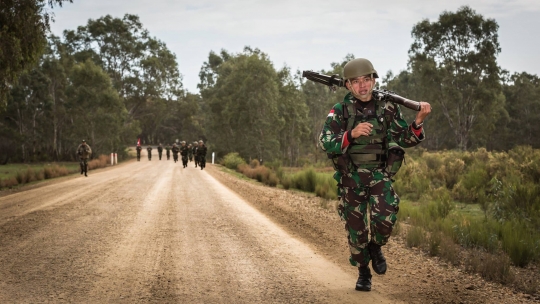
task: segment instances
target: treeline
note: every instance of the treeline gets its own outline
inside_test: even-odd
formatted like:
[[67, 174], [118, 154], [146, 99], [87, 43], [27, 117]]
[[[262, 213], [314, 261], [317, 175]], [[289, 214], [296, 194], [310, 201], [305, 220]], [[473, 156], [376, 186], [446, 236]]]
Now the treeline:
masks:
[[[341, 101], [346, 92], [342, 89], [334, 93], [324, 86], [302, 79], [300, 71], [293, 71], [289, 68], [276, 69], [268, 54], [256, 48], [247, 47], [241, 52], [211, 51], [200, 71], [199, 95], [185, 92], [175, 56], [164, 43], [153, 37], [144, 29], [137, 16], [125, 15], [122, 19], [106, 16], [64, 33], [62, 38], [51, 36], [48, 40], [48, 48], [36, 67], [25, 72], [10, 89], [6, 106], [1, 109], [0, 134], [1, 162], [58, 159], [70, 159], [77, 144], [83, 138], [87, 139], [97, 153], [122, 152], [126, 144], [134, 144], [139, 136], [145, 144], [170, 143], [176, 139], [187, 140], [204, 139], [219, 158], [230, 152], [238, 152], [243, 159], [281, 160], [285, 166], [297, 166], [326, 160], [325, 156], [317, 147], [317, 139], [325, 118], [334, 104]], [[539, 125], [535, 123], [540, 113], [540, 85], [538, 76], [523, 72], [512, 74], [498, 66], [496, 58], [500, 52], [497, 21], [485, 18], [468, 7], [463, 7], [455, 12], [443, 12], [435, 22], [424, 20], [414, 26], [412, 33], [414, 41], [409, 51], [408, 69], [395, 75], [390, 72], [379, 79], [379, 85], [412, 99], [430, 101], [434, 110], [425, 123], [428, 138], [421, 146], [431, 150], [453, 149], [468, 150], [485, 147], [489, 150], [508, 150], [517, 145], [540, 147]], [[342, 60], [332, 63], [327, 70], [318, 71], [327, 74], [341, 74], [344, 64], [356, 56], [349, 54]], [[410, 121], [415, 113], [404, 109], [404, 114]]]
[[202, 131], [197, 125], [194, 108], [198, 107], [198, 97], [184, 92], [175, 56], [162, 41], [152, 37], [143, 27], [136, 15], [126, 15], [121, 19], [108, 16], [88, 21], [87, 25], [65, 31], [62, 37], [48, 36], [46, 49], [36, 66], [23, 72], [9, 89], [6, 106], [0, 108], [1, 121], [0, 126], [0, 163], [75, 159], [75, 150], [83, 138], [93, 147], [93, 155], [114, 152], [123, 153], [127, 144], [135, 144], [140, 137], [143, 143], [165, 142], [188, 134], [201, 135]]

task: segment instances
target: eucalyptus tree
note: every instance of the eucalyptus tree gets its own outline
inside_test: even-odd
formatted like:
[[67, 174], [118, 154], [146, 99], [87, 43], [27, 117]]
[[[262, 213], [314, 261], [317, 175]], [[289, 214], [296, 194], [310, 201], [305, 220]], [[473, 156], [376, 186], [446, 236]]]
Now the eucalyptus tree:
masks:
[[169, 50], [164, 42], [150, 36], [149, 32], [144, 28], [138, 16], [127, 14], [122, 18], [114, 18], [108, 15], [95, 20], [90, 19], [86, 26], [79, 26], [76, 30], [64, 31], [64, 38], [69, 51], [77, 61], [82, 62], [90, 59], [103, 68], [109, 75], [115, 88], [125, 104], [128, 114], [127, 127], [133, 127], [138, 124], [143, 127], [142, 134], [147, 137], [151, 136], [154, 131], [159, 128], [159, 124], [165, 118], [155, 116], [167, 114], [163, 109], [163, 103], [179, 102], [184, 96], [182, 85], [182, 77], [178, 70], [178, 66], [175, 55]]
[[230, 54], [225, 51], [221, 51], [221, 56], [211, 52], [208, 61], [204, 63], [200, 74], [201, 82], [198, 86], [201, 90], [201, 95], [208, 108], [206, 123], [206, 136], [220, 154], [235, 151], [246, 158], [255, 158], [272, 159], [279, 156], [279, 133], [285, 121], [279, 117], [278, 105], [280, 96], [279, 87], [280, 80], [276, 71], [267, 55], [259, 50], [246, 47], [243, 52], [236, 54]]
[[33, 66], [37, 63], [47, 44], [46, 37], [52, 17], [46, 6], [53, 7], [56, 5], [62, 6], [62, 2], [73, 2], [70, 0], [1, 0], [0, 6], [0, 109], [6, 106], [6, 97], [10, 87], [15, 84], [19, 75]]
[[476, 132], [473, 144], [478, 145], [485, 144], [487, 138], [484, 136], [495, 129], [497, 118], [504, 113], [504, 96], [502, 92], [500, 78], [500, 69], [497, 65], [496, 57], [500, 50], [497, 31], [499, 26], [494, 19], [487, 19], [465, 5], [454, 12], [444, 11], [437, 21], [431, 22], [427, 19], [418, 23], [413, 27], [412, 34], [414, 41], [409, 51], [410, 59], [409, 63], [412, 73], [419, 77], [424, 90], [429, 93], [429, 100], [438, 104], [453, 134], [454, 141], [459, 149], [466, 150], [471, 142], [471, 135]]

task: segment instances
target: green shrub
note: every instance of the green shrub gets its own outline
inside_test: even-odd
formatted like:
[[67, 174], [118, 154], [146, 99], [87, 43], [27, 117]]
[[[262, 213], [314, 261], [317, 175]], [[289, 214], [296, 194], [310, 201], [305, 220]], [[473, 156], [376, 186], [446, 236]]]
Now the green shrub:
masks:
[[27, 177], [27, 176], [26, 172], [22, 171], [17, 171], [16, 175], [15, 177], [19, 185], [20, 184], [24, 184], [28, 182]]
[[421, 228], [416, 226], [412, 226], [414, 227], [410, 228], [407, 234], [406, 239], [406, 245], [409, 247], [420, 247], [424, 245], [425, 244], [426, 236], [424, 230]]
[[456, 266], [460, 265], [462, 259], [461, 258], [460, 247], [457, 245], [450, 239], [446, 237], [442, 236], [441, 239], [439, 246], [439, 256], [444, 260], [451, 264]]
[[293, 186], [294, 188], [308, 192], [315, 192], [316, 185], [317, 183], [316, 178], [317, 180], [317, 176], [313, 168], [309, 168], [305, 169], [293, 175]]
[[433, 232], [429, 235], [428, 240], [428, 252], [431, 256], [435, 256], [439, 255], [440, 251], [441, 237], [441, 233], [439, 232]]
[[241, 157], [240, 157], [239, 153], [235, 152], [227, 154], [223, 157], [222, 164], [226, 167], [233, 170], [237, 170], [239, 165], [246, 164], [245, 160]]
[[538, 260], [540, 247], [540, 238], [538, 237], [538, 233], [532, 234], [529, 229], [526, 228], [525, 225], [518, 222], [511, 221], [504, 224], [502, 231], [502, 249], [508, 254], [514, 265], [524, 267], [534, 260]]
[[485, 254], [480, 252], [476, 252], [468, 256], [468, 257], [465, 261], [465, 266], [468, 271], [471, 272], [480, 274], [485, 279], [505, 284], [513, 282], [515, 278], [510, 266], [510, 261], [507, 256], [498, 254]]
[[460, 176], [462, 175], [465, 168], [465, 163], [463, 160], [459, 159], [453, 159], [449, 157], [445, 160], [444, 173], [444, 179], [446, 183], [446, 187], [451, 190], [458, 181]]
[[284, 189], [288, 190], [291, 186], [292, 184], [292, 180], [291, 176], [287, 175], [284, 175], [280, 180], [281, 183]]
[[320, 197], [327, 199], [337, 199], [337, 183], [332, 176], [328, 174], [318, 173], [316, 179], [315, 194]]

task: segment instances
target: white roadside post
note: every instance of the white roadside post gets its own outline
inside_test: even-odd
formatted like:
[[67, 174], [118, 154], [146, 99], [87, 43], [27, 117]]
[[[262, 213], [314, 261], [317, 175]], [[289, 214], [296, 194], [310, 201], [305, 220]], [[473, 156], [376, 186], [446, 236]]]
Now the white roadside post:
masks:
[[111, 165], [114, 165], [114, 153], [111, 153]]
[[212, 152], [212, 164], [214, 164], [215, 152]]
[[117, 153], [114, 153], [114, 159], [116, 166], [118, 164], [117, 157]]

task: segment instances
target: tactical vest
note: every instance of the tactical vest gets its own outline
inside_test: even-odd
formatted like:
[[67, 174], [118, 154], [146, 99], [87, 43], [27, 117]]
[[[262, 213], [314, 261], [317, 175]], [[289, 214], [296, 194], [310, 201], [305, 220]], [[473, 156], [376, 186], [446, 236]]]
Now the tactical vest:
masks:
[[[366, 113], [369, 107], [364, 108], [364, 113], [358, 113], [355, 104], [342, 102], [343, 115], [342, 132], [350, 131], [362, 122], [370, 122], [373, 126], [370, 136], [362, 136], [353, 140], [349, 145], [345, 154], [341, 155], [332, 153], [327, 156], [332, 160], [335, 170], [347, 175], [351, 170], [380, 168], [384, 170], [391, 179], [397, 173], [404, 161], [405, 150], [392, 139], [388, 139], [388, 130], [393, 117], [393, 113], [387, 109], [385, 101], [379, 100], [374, 100], [371, 105], [372, 113]], [[353, 187], [356, 185], [345, 185], [345, 182], [343, 186]]]
[[357, 112], [357, 106], [353, 103], [342, 103], [343, 110], [343, 116], [346, 121], [346, 129], [343, 131], [350, 131], [355, 128], [358, 124], [365, 122], [370, 122], [373, 126], [370, 136], [362, 136], [354, 139], [349, 145], [346, 152], [349, 156], [351, 162], [358, 168], [372, 168], [383, 167], [386, 163], [389, 149], [391, 145], [398, 145], [395, 143], [389, 143], [387, 132], [389, 128], [389, 124], [392, 118], [390, 112], [385, 110], [385, 102], [380, 100], [374, 100], [364, 109], [364, 113]]

